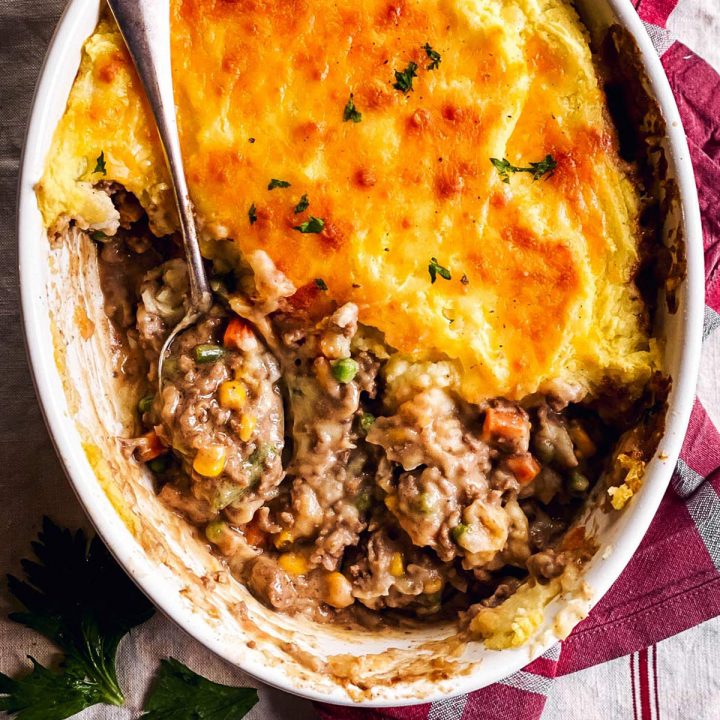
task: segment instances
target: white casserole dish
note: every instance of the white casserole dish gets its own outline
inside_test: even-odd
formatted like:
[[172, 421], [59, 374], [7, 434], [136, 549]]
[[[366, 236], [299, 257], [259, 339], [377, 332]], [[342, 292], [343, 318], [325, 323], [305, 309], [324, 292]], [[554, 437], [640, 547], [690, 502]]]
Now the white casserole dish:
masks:
[[[114, 442], [130, 421], [122, 389], [111, 379], [111, 353], [92, 249], [79, 233], [60, 246], [49, 246], [33, 190], [41, 175], [55, 126], [62, 114], [80, 59], [82, 44], [98, 22], [98, 2], [71, 0], [52, 39], [35, 95], [19, 181], [18, 230], [22, 302], [28, 350], [37, 390], [50, 432], [70, 480], [89, 517], [119, 562], [160, 609], [211, 650], [267, 683], [311, 699], [335, 703], [386, 706], [425, 702], [478, 689], [512, 674], [543, 652], [583, 617], [617, 579], [643, 537], [665, 491], [677, 459], [692, 407], [700, 354], [704, 301], [704, 281], [701, 228], [693, 170], [675, 101], [654, 48], [629, 0], [585, 0], [576, 4], [591, 31], [619, 23], [636, 38], [650, 87], [667, 125], [665, 151], [669, 165], [668, 177], [676, 181], [680, 199], [666, 219], [667, 232], [685, 239], [688, 271], [680, 290], [678, 313], [660, 316], [660, 326], [668, 341], [664, 371], [673, 378], [665, 434], [647, 472], [644, 487], [622, 512], [608, 515], [597, 509], [590, 514], [600, 548], [583, 576], [591, 592], [586, 598], [560, 597], [547, 607], [545, 621], [528, 644], [516, 649], [490, 652], [477, 642], [459, 648], [457, 656], [449, 656], [450, 626], [410, 632], [401, 630], [357, 635], [276, 614], [259, 605], [236, 581], [218, 583], [209, 593], [210, 576], [222, 569], [218, 562], [186, 527], [156, 501], [146, 477], [120, 454]], [[376, 658], [356, 667], [355, 684], [323, 669], [322, 661], [342, 653]]]

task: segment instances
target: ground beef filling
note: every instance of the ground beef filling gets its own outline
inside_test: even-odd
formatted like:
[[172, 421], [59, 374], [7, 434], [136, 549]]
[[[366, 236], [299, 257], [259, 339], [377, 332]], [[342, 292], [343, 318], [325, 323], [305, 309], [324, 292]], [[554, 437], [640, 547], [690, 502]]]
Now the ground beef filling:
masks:
[[[256, 597], [270, 607], [323, 620], [367, 620], [377, 611], [425, 617], [454, 615], [475, 605], [496, 606], [530, 574], [542, 583], [561, 574], [570, 556], [559, 544], [580, 505], [603, 470], [618, 434], [566, 387], [515, 403], [501, 398], [471, 405], [455, 393], [448, 362], [415, 363], [397, 356], [377, 332], [360, 324], [355, 304], [334, 305], [320, 282], [296, 290], [261, 251], [241, 261], [238, 272], [214, 278], [218, 301], [206, 319], [179, 337], [164, 363], [161, 390], [157, 391], [157, 360], [162, 342], [186, 309], [187, 277], [183, 260], [174, 258], [158, 263], [146, 243], [106, 238], [99, 251], [107, 288], [108, 310], [145, 363], [148, 393], [138, 404], [143, 433], [128, 445], [155, 475], [160, 500], [194, 524]], [[130, 266], [132, 283], [121, 285], [118, 269]]]

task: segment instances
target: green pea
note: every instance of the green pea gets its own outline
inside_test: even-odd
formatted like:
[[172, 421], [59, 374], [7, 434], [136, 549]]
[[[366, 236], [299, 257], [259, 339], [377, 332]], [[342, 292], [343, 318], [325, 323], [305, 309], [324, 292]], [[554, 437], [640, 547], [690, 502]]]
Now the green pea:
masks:
[[140, 399], [138, 403], [138, 409], [141, 414], [148, 412], [151, 408], [154, 399], [154, 395], [147, 395]]
[[346, 358], [335, 361], [332, 365], [332, 372], [333, 376], [339, 383], [346, 384], [352, 381], [359, 369], [358, 363], [352, 358]]
[[466, 524], [461, 523], [451, 529], [451, 535], [454, 541], [457, 542], [468, 532], [469, 528]]
[[213, 543], [217, 543], [221, 539], [226, 527], [225, 521], [212, 521], [205, 527], [205, 534], [208, 540]]
[[193, 351], [196, 362], [203, 364], [215, 362], [221, 359], [225, 355], [225, 351], [221, 346], [213, 344], [208, 343], [195, 346]]
[[365, 512], [371, 508], [372, 501], [369, 489], [364, 489], [356, 496], [355, 501], [355, 505], [360, 512]]
[[422, 514], [430, 514], [433, 510], [433, 497], [428, 493], [421, 493], [417, 498], [415, 505], [418, 512]]
[[177, 374], [178, 370], [178, 362], [176, 357], [167, 357], [164, 361], [162, 367], [162, 371], [163, 377], [169, 378], [173, 378]]
[[162, 456], [149, 461], [146, 463], [147, 467], [155, 474], [159, 474], [163, 472], [167, 469], [168, 465], [168, 460], [167, 456]]
[[585, 494], [589, 488], [590, 483], [587, 477], [578, 471], [573, 471], [570, 476], [569, 481], [569, 486], [571, 491], [576, 494]]
[[376, 419], [372, 414], [368, 413], [363, 413], [360, 419], [360, 427], [363, 432], [367, 433], [374, 423]]

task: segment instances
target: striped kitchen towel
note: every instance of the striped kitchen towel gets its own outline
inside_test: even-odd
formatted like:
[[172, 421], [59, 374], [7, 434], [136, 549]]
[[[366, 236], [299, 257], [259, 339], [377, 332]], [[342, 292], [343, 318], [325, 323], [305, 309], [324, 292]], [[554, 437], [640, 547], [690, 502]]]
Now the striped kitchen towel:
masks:
[[[672, 483], [641, 546], [614, 586], [572, 634], [524, 669], [494, 685], [468, 695], [415, 707], [368, 710], [317, 705], [322, 720], [494, 720], [501, 719], [535, 720], [540, 717], [555, 677], [632, 653], [634, 692], [638, 707], [637, 717], [655, 717], [650, 706], [653, 650], [647, 647], [720, 614], [720, 433], [698, 399]], [[720, 110], [720, 77], [707, 63], [674, 38], [666, 26], [671, 13], [684, 3], [698, 4], [698, 0], [635, 0], [635, 5], [661, 58], [679, 105], [695, 169], [703, 221], [706, 274], [705, 338], [720, 327]], [[712, 18], [720, 20], [719, 0], [705, 0], [714, 7]]]

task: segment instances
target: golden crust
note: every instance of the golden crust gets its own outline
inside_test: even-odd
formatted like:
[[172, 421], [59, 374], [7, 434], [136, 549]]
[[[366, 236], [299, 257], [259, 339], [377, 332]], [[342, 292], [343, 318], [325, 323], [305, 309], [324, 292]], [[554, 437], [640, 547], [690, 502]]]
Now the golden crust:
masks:
[[[643, 305], [631, 280], [637, 261], [639, 196], [619, 161], [588, 44], [576, 14], [565, 0], [390, 0], [174, 0], [173, 43], [176, 95], [187, 173], [206, 241], [229, 238], [243, 251], [264, 248], [298, 288], [321, 277], [335, 300], [357, 302], [362, 322], [380, 328], [395, 349], [416, 357], [444, 355], [459, 362], [464, 393], [470, 399], [498, 395], [520, 397], [557, 378], [592, 389], [607, 379], [640, 387], [656, 364], [656, 350], [643, 329]], [[118, 217], [106, 196], [91, 187], [100, 179], [119, 181], [138, 196], [159, 234], [173, 229], [174, 215], [156, 136], [117, 29], [104, 20], [89, 42], [67, 112], [59, 126], [38, 195], [48, 227], [69, 216], [84, 226], [114, 231]], [[549, 153], [558, 162], [554, 175], [537, 180], [519, 172], [504, 183], [489, 159], [506, 157], [517, 166], [541, 160]], [[411, 93], [394, 89], [394, 70], [403, 71], [411, 60], [418, 66]], [[325, 219], [320, 234], [303, 234], [292, 228], [312, 216]], [[428, 266], [434, 256], [452, 277], [431, 283]], [[351, 92], [362, 122], [343, 122], [343, 111]], [[101, 149], [106, 157], [107, 177], [90, 172]], [[430, 70], [425, 42], [441, 54], [439, 67]], [[266, 189], [271, 177], [291, 182], [290, 188]], [[310, 208], [296, 215], [293, 208], [306, 193]], [[251, 203], [258, 209], [256, 223], [247, 218]], [[207, 254], [218, 253], [217, 246], [207, 242]]]

